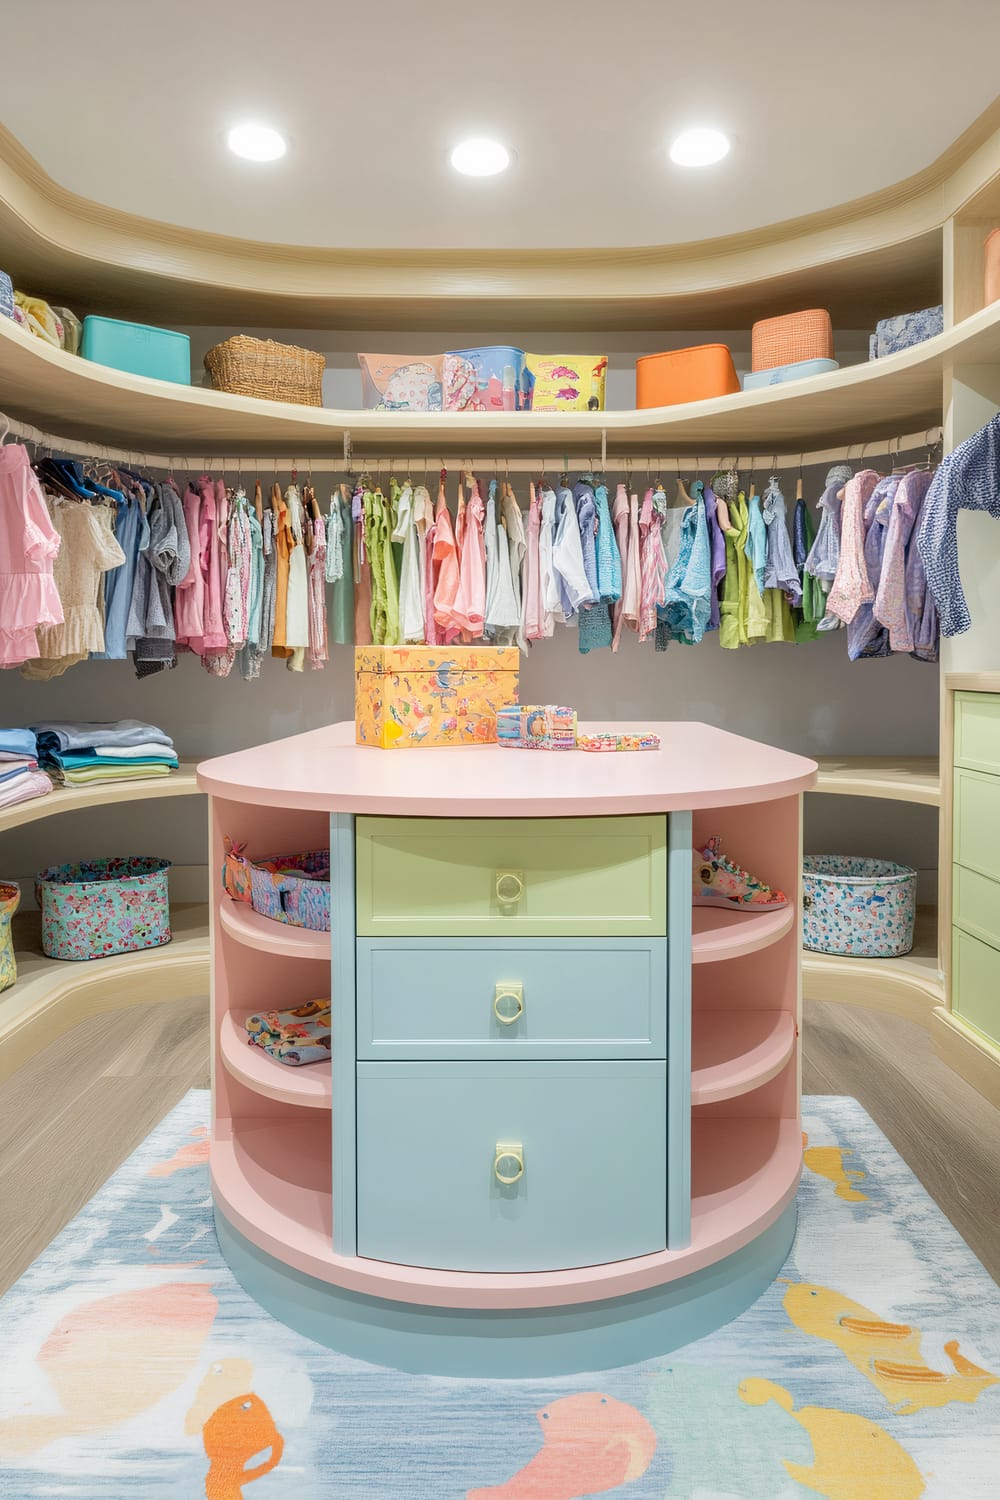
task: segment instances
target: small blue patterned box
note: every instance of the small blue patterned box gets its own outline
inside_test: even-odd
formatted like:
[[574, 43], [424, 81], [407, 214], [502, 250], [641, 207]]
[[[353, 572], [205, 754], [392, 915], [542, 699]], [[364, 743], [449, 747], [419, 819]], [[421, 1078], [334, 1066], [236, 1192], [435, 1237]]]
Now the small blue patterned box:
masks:
[[882, 358], [919, 344], [943, 331], [943, 305], [938, 305], [904, 315], [880, 320], [870, 341], [870, 359]]
[[13, 319], [15, 315], [14, 289], [10, 276], [0, 270], [0, 315]]

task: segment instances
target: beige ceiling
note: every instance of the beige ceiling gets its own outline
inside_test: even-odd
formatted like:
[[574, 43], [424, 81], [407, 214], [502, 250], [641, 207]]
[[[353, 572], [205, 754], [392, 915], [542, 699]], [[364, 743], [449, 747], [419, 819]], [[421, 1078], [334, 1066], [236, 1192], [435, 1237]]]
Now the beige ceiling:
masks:
[[[893, 0], [401, 0], [8, 0], [3, 7], [4, 79], [0, 118], [58, 183], [105, 204], [172, 223], [261, 240], [334, 247], [592, 247], [674, 243], [747, 229], [828, 207], [894, 183], [932, 162], [997, 95], [1000, 13], [998, 0], [950, 0], [946, 8]], [[446, 159], [451, 145], [470, 134], [496, 135], [516, 151], [514, 166], [501, 178], [470, 180], [454, 175]], [[670, 165], [665, 145], [681, 128], [711, 123], [732, 134], [734, 150], [722, 165], [696, 172]], [[238, 161], [224, 147], [225, 129], [245, 117], [271, 123], [289, 137], [287, 158], [265, 166]]]

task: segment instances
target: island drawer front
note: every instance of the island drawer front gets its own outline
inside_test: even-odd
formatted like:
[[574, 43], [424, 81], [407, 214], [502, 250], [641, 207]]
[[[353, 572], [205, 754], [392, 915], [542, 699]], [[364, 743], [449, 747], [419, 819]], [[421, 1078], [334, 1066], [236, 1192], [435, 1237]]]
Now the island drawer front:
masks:
[[574, 939], [491, 940], [487, 939], [359, 939], [357, 955], [357, 1056], [367, 1059], [606, 1058], [662, 1058], [666, 1056], [667, 986], [667, 939]]
[[644, 815], [623, 817], [546, 819], [420, 819], [364, 817], [357, 818], [357, 933], [366, 937], [528, 937], [577, 936], [664, 937], [666, 933], [666, 815]]
[[663, 1062], [475, 1062], [471, 1064], [375, 1062], [358, 1064], [357, 1121], [358, 1183], [358, 1254], [379, 1260], [454, 1271], [517, 1272], [554, 1270], [611, 1262], [666, 1249], [666, 1071]]
[[1000, 950], [1000, 883], [956, 864], [953, 868], [953, 923], [984, 942]]
[[965, 867], [995, 880], [1000, 880], [1000, 776], [959, 769], [955, 771], [954, 816], [955, 861]]

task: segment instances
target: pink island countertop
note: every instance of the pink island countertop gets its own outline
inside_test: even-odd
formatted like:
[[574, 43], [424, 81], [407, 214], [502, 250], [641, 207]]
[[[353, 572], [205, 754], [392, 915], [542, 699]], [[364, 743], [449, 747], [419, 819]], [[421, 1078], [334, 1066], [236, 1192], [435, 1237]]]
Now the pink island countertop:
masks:
[[698, 722], [590, 722], [579, 726], [585, 732], [654, 730], [661, 738], [659, 751], [609, 752], [518, 750], [491, 745], [389, 750], [356, 745], [353, 720], [201, 762], [196, 773], [200, 789], [214, 796], [251, 805], [378, 815], [457, 817], [521, 817], [611, 815], [742, 805], [795, 795], [815, 785], [818, 765], [811, 760]]

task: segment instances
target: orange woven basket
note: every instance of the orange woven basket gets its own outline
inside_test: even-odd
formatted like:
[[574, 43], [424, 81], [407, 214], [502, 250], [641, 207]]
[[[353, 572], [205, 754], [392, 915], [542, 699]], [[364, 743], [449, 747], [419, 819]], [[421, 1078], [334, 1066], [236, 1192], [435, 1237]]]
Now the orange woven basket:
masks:
[[326, 359], [316, 352], [267, 340], [261, 340], [245, 335], [236, 335], [215, 346], [205, 354], [204, 363], [215, 389], [235, 394], [318, 407], [322, 406], [322, 380]]
[[984, 285], [985, 305], [1000, 300], [1000, 228], [993, 230], [987, 237], [984, 248], [985, 279]]
[[752, 329], [752, 370], [756, 372], [811, 359], [831, 359], [834, 355], [832, 323], [829, 312], [823, 309], [813, 309], [755, 322]]

